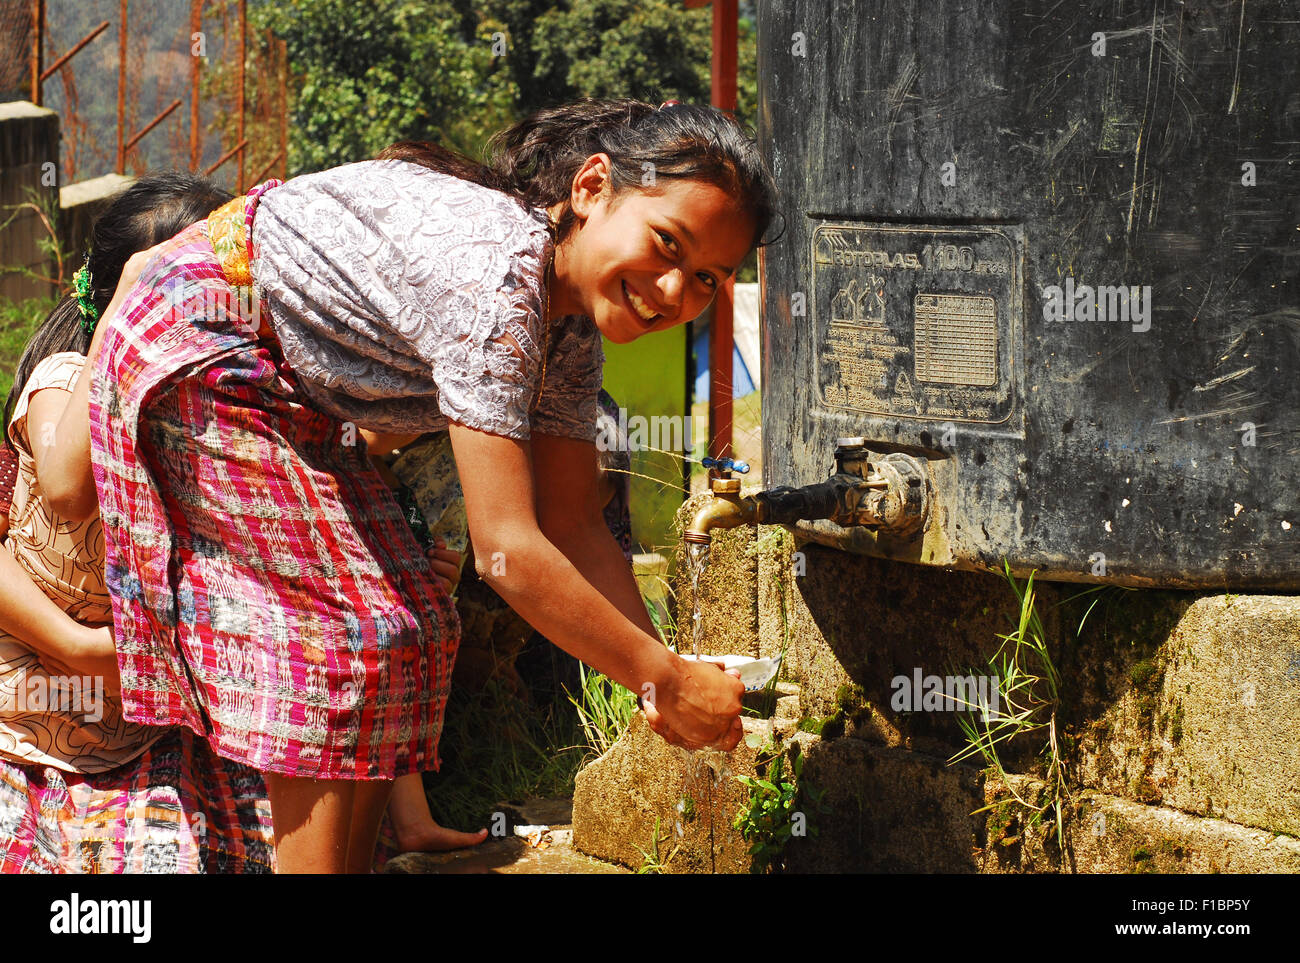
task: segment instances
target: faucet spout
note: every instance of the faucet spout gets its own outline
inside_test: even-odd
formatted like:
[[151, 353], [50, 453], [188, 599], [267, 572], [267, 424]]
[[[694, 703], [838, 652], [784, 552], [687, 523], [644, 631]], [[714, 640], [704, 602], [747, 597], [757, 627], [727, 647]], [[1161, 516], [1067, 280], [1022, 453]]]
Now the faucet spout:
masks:
[[740, 480], [726, 478], [712, 480], [711, 487], [714, 496], [696, 512], [683, 536], [685, 542], [711, 544], [712, 531], [716, 529], [726, 529], [759, 523], [759, 502], [756, 496], [740, 496]]
[[740, 495], [740, 479], [715, 477], [711, 482], [713, 497], [697, 510], [682, 538], [688, 543], [709, 544], [713, 530], [760, 524], [792, 524], [798, 521], [828, 519], [842, 526], [865, 526], [904, 536], [915, 534], [925, 523], [929, 510], [925, 468], [919, 460], [903, 454], [872, 456], [859, 452], [855, 459], [851, 449], [843, 449], [836, 458], [840, 470], [824, 481], [796, 488], [779, 487], [744, 496]]

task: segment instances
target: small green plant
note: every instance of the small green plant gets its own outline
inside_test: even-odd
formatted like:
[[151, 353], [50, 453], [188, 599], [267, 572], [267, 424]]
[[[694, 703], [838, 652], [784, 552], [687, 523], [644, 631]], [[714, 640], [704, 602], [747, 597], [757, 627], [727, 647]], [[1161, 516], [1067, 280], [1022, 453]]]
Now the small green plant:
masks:
[[53, 276], [44, 275], [24, 266], [10, 266], [0, 267], [0, 274], [17, 273], [37, 281], [48, 282], [61, 290], [65, 283], [65, 253], [59, 239], [57, 228], [60, 210], [58, 190], [40, 191], [31, 188], [26, 188], [27, 200], [6, 208], [13, 213], [0, 224], [1, 233], [26, 210], [34, 213], [46, 231], [47, 236], [37, 240], [37, 248], [45, 258], [54, 261], [56, 270]]
[[576, 709], [588, 745], [595, 756], [603, 755], [619, 738], [627, 727], [636, 709], [636, 697], [630, 691], [584, 665], [579, 664], [580, 686], [577, 696], [567, 692], [569, 700]]
[[802, 754], [795, 755], [789, 779], [784, 772], [785, 756], [778, 752], [767, 766], [764, 779], [738, 775], [737, 780], [749, 790], [748, 800], [733, 822], [733, 826], [750, 845], [749, 854], [754, 857], [750, 871], [758, 875], [783, 869], [785, 847], [794, 836], [818, 836], [818, 829], [809, 818], [810, 814], [824, 812], [822, 801], [824, 791], [800, 785], [803, 763]]
[[637, 870], [637, 874], [661, 874], [665, 872], [680, 849], [680, 845], [674, 845], [666, 856], [661, 856], [660, 847], [670, 839], [670, 834], [660, 834], [660, 818], [656, 816], [651, 844], [649, 850], [639, 850], [643, 857], [643, 863]]
[[[1037, 824], [1051, 810], [1059, 844], [1064, 845], [1064, 815], [1068, 792], [1065, 766], [1060, 753], [1058, 715], [1060, 704], [1060, 678], [1048, 649], [1045, 630], [1037, 610], [1033, 573], [1021, 586], [1004, 560], [1005, 574], [1020, 603], [1020, 615], [1015, 631], [998, 636], [1003, 641], [988, 664], [998, 681], [998, 699], [988, 706], [970, 707], [979, 710], [957, 716], [968, 745], [950, 760], [951, 764], [977, 755], [992, 769], [1013, 799], [1030, 813], [1030, 824]], [[1047, 790], [1039, 801], [1024, 798], [1008, 778], [999, 754], [999, 747], [1010, 738], [1041, 732], [1045, 739], [1042, 752]], [[991, 805], [976, 812], [989, 810]]]

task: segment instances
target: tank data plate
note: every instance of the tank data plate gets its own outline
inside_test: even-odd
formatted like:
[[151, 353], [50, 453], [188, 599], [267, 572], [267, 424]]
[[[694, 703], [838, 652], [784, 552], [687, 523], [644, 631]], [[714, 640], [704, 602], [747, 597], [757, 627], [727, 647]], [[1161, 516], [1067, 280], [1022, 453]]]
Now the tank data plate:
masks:
[[947, 227], [821, 222], [812, 232], [813, 291], [811, 299], [819, 341], [816, 354], [819, 393], [824, 406], [885, 417], [1000, 424], [1012, 418], [1018, 394], [1014, 385], [1021, 340], [1022, 289], [1021, 268], [1022, 234], [1008, 225]]

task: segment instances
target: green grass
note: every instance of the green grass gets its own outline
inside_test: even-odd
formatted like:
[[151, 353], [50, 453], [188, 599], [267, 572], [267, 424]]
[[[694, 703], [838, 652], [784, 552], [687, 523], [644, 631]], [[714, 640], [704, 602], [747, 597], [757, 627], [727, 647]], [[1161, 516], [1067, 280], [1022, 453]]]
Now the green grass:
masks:
[[22, 301], [16, 301], [0, 298], [0, 404], [8, 394], [11, 388], [16, 367], [24, 349], [32, 335], [53, 309], [58, 300], [51, 298], [33, 298]]
[[602, 756], [621, 736], [636, 709], [636, 696], [627, 689], [586, 666], [580, 665], [581, 684], [577, 696], [569, 695], [569, 699], [576, 710], [591, 754]]
[[562, 797], [572, 795], [574, 778], [587, 753], [577, 715], [567, 701], [558, 698], [545, 702], [531, 702], [510, 693], [498, 684], [490, 683], [482, 691], [475, 694], [453, 684], [440, 743], [442, 767], [437, 774], [426, 774], [425, 783], [433, 816], [441, 825], [463, 829], [488, 826], [497, 803], [509, 801], [520, 802], [531, 796]]

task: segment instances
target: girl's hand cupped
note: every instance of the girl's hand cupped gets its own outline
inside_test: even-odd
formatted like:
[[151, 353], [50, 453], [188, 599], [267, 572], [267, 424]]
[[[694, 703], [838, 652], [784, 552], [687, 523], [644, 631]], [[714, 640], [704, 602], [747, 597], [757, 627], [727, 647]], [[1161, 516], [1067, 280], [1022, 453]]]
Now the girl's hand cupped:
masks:
[[743, 726], [739, 717], [744, 687], [736, 671], [723, 671], [717, 664], [704, 662], [689, 662], [674, 656], [675, 674], [671, 683], [658, 693], [658, 699], [647, 698], [646, 715], [651, 728], [672, 744], [691, 749], [709, 747], [728, 752], [735, 748], [743, 735]]

